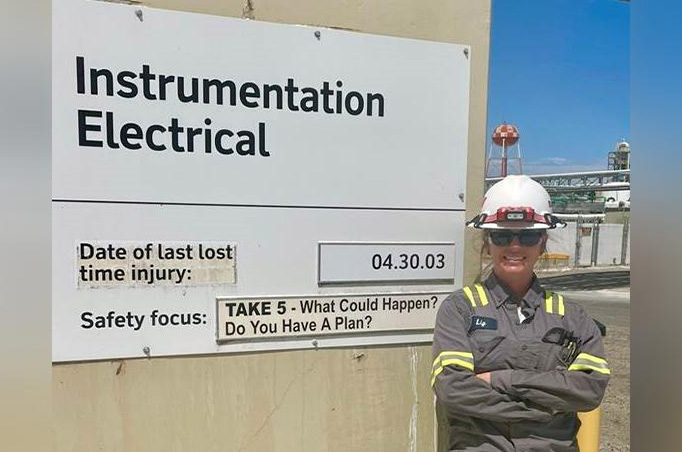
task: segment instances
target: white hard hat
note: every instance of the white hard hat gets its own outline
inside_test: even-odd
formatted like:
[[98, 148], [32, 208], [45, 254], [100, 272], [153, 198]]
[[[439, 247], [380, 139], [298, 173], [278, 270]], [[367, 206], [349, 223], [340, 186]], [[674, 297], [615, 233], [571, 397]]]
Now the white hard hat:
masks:
[[485, 229], [553, 229], [559, 227], [566, 227], [565, 223], [552, 214], [551, 201], [549, 195], [543, 186], [526, 175], [509, 175], [491, 187], [485, 194], [481, 213], [467, 223], [469, 227]]

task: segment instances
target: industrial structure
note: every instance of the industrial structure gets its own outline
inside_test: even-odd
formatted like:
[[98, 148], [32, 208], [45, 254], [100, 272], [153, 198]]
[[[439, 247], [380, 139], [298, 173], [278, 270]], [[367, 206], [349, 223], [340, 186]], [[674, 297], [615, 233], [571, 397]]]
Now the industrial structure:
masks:
[[[625, 141], [620, 141], [608, 155], [607, 170], [534, 175], [529, 176], [544, 186], [551, 195], [555, 210], [560, 213], [573, 214], [587, 214], [604, 213], [610, 211], [629, 211], [630, 205], [630, 144]], [[499, 158], [503, 163], [502, 168], [508, 169], [505, 158], [509, 159], [504, 146], [501, 158], [494, 157], [490, 152], [486, 168], [489, 169]], [[492, 178], [487, 171], [486, 189], [500, 180], [507, 175], [507, 172]], [[493, 143], [497, 144], [496, 135], [503, 125], [496, 128], [489, 148], [493, 150]], [[522, 168], [519, 150], [519, 168]]]
[[[613, 152], [608, 153], [608, 170], [619, 171], [623, 173], [619, 177], [615, 177], [614, 180], [604, 185], [613, 189], [603, 193], [605, 200], [605, 210], [620, 209], [625, 209], [629, 210], [630, 204], [630, 147], [629, 143], [625, 141], [620, 141]], [[623, 187], [627, 185], [627, 189], [617, 187]]]
[[[629, 265], [630, 161], [630, 144], [622, 139], [608, 154], [606, 169], [594, 171], [530, 175], [535, 180], [545, 187], [551, 196], [554, 212], [570, 225], [565, 230], [555, 231], [547, 252], [540, 258], [540, 267], [547, 269], [566, 267], [581, 267], [603, 265]], [[492, 134], [486, 169], [486, 190], [509, 174], [507, 145], [510, 141], [516, 144], [518, 140], [518, 131], [515, 127], [504, 124], [497, 127]], [[501, 163], [502, 172], [490, 177], [489, 168], [494, 167], [498, 159]], [[510, 140], [501, 134], [510, 132], [511, 127], [517, 134]], [[501, 154], [498, 158], [493, 152], [496, 146], [502, 147]], [[522, 168], [519, 151], [519, 174]]]

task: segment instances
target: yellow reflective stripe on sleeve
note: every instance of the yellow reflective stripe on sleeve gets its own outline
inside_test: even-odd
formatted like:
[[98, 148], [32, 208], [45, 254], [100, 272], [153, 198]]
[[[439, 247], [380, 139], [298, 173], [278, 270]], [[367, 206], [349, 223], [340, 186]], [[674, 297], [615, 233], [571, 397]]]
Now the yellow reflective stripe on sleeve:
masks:
[[582, 359], [584, 359], [595, 362], [595, 363], [607, 365], [607, 361], [601, 358], [583, 352], [578, 355], [575, 359], [577, 360]]
[[433, 372], [433, 375], [431, 379], [431, 386], [433, 387], [435, 383], [436, 378], [443, 370], [442, 366], [441, 368], [440, 366], [438, 369]]
[[569, 371], [580, 370], [592, 370], [601, 373], [606, 374], [610, 374], [610, 370], [607, 368], [603, 368], [586, 364], [572, 364], [568, 369]]
[[432, 366], [432, 370], [434, 370], [441, 366], [441, 360], [451, 357], [460, 357], [469, 360], [473, 363], [473, 354], [469, 352], [451, 351], [443, 351], [435, 358]]
[[488, 299], [485, 291], [482, 285], [478, 284], [475, 284], [475, 287], [478, 293], [482, 306], [484, 306], [488, 304]]
[[545, 308], [547, 313], [553, 313], [552, 293], [553, 292], [547, 291], [545, 293]]
[[470, 288], [468, 287], [464, 287], [463, 290], [468, 299], [473, 307], [476, 307], [476, 303], [475, 303], [473, 294]]
[[435, 359], [433, 363], [431, 385], [434, 386], [436, 377], [443, 371], [446, 366], [453, 365], [458, 366], [473, 372], [474, 368], [474, 361], [473, 354], [469, 352], [451, 351], [443, 351]]
[[573, 362], [569, 367], [568, 370], [592, 370], [601, 373], [606, 374], [610, 374], [607, 361], [604, 359], [583, 352], [578, 355]]
[[447, 359], [443, 360], [441, 364], [443, 368], [444, 367], [450, 365], [457, 365], [472, 371], [474, 370], [474, 364], [471, 363], [460, 359], [452, 358], [451, 359]]
[[465, 361], [457, 359], [449, 359], [443, 361], [441, 366], [433, 371], [433, 375], [431, 379], [431, 387], [435, 384], [436, 377], [444, 370], [445, 366], [452, 365], [456, 365], [464, 368], [473, 372], [474, 368], [474, 365]]
[[434, 363], [435, 364], [441, 359], [444, 357], [453, 356], [468, 358], [472, 360], [474, 358], [472, 353], [470, 352], [452, 351], [443, 351], [435, 358]]
[[558, 314], [563, 316], [564, 314], [564, 307], [563, 296], [559, 294], [557, 294], [558, 302]]

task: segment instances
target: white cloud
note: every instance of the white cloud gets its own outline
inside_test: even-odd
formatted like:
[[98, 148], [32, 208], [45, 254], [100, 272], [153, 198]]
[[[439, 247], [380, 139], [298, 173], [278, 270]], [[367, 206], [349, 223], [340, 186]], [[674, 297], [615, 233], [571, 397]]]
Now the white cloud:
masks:
[[568, 163], [569, 161], [568, 159], [560, 157], [550, 157], [542, 159], [543, 161], [549, 164], [556, 165], [563, 165]]

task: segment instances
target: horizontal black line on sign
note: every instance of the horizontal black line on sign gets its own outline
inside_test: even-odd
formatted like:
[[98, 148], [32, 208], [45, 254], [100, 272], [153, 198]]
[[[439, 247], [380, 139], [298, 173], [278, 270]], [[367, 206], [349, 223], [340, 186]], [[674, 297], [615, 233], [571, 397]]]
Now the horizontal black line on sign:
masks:
[[380, 207], [358, 206], [346, 206], [284, 205], [250, 204], [222, 203], [200, 203], [178, 202], [127, 201], [105, 200], [67, 199], [53, 199], [52, 202], [61, 203], [82, 203], [105, 204], [153, 205], [188, 206], [227, 207], [272, 208], [312, 209], [351, 210], [366, 210], [389, 211], [424, 211], [447, 212], [465, 212], [464, 208], [422, 208], [400, 207]]

